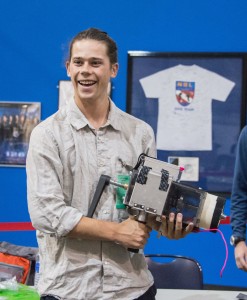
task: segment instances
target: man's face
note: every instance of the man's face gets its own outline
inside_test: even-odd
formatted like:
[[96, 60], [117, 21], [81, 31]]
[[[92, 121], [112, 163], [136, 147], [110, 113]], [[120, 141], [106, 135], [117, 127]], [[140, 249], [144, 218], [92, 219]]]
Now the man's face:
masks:
[[83, 102], [91, 102], [106, 98], [108, 85], [110, 78], [114, 78], [117, 74], [118, 64], [111, 65], [110, 60], [107, 54], [107, 46], [102, 42], [94, 40], [81, 40], [75, 42], [72, 49], [71, 60], [67, 64], [67, 72], [70, 77], [73, 84], [74, 89], [75, 93], [75, 99], [76, 103]]

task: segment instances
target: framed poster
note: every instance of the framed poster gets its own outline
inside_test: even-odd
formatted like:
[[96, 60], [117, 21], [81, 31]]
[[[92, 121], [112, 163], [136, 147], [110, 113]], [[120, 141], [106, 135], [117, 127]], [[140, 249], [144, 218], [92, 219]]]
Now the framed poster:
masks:
[[32, 130], [40, 121], [41, 111], [39, 102], [0, 102], [0, 166], [25, 166], [26, 161], [26, 157], [28, 148], [30, 135]]
[[204, 189], [210, 192], [227, 194], [231, 192], [237, 142], [240, 131], [246, 122], [246, 73], [247, 53], [174, 53], [129, 51], [128, 57], [127, 104], [127, 112], [145, 121], [151, 125], [155, 132], [158, 154], [158, 159], [165, 161], [185, 162], [190, 172], [185, 168], [185, 176], [180, 179], [184, 182]]

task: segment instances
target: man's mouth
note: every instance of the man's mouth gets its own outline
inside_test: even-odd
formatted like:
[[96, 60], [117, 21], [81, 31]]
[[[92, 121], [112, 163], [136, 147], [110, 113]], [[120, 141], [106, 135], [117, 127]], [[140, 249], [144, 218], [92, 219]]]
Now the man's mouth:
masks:
[[88, 80], [81, 80], [77, 82], [79, 83], [79, 84], [83, 86], [88, 87], [93, 85], [97, 82], [96, 81]]

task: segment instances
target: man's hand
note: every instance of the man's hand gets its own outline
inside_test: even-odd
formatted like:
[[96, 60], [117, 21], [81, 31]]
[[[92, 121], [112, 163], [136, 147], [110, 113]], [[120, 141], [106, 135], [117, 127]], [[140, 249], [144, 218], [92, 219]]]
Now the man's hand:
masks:
[[149, 238], [152, 228], [147, 225], [137, 221], [132, 217], [129, 217], [128, 219], [118, 224], [118, 226], [116, 238], [116, 243], [118, 243], [122, 245], [127, 248], [140, 249], [144, 248], [145, 244], [147, 243], [147, 239]]
[[170, 213], [169, 218], [166, 218], [166, 216], [162, 216], [162, 223], [159, 222], [155, 220], [155, 217], [151, 216], [148, 219], [148, 225], [153, 229], [160, 232], [162, 234], [161, 235], [165, 236], [170, 239], [176, 239], [176, 240], [184, 237], [193, 230], [194, 225], [193, 224], [193, 223], [188, 224], [185, 228], [183, 228], [182, 219], [182, 214], [180, 213], [177, 214], [176, 219], [174, 213]]
[[238, 268], [246, 272], [247, 272], [247, 246], [245, 242], [246, 241], [240, 241], [236, 246], [234, 251], [235, 255], [236, 264]]

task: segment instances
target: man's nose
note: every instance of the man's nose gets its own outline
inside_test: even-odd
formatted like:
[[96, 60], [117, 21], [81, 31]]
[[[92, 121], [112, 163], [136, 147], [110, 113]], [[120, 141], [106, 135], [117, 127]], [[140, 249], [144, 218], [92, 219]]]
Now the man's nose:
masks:
[[80, 71], [82, 74], [86, 74], [91, 72], [91, 68], [89, 64], [90, 63], [84, 63], [81, 67]]

